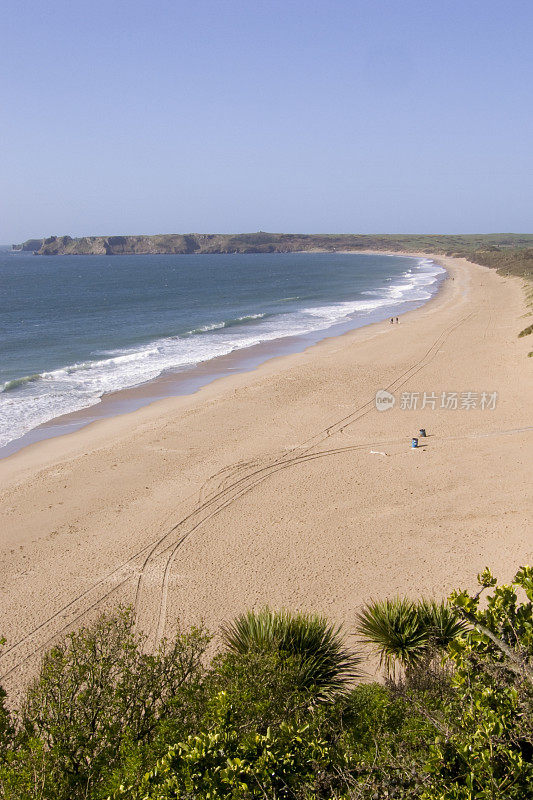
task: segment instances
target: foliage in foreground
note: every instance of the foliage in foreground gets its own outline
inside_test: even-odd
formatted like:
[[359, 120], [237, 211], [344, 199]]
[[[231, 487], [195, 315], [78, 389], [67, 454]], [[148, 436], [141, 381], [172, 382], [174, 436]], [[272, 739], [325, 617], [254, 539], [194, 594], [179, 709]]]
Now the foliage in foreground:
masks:
[[[450, 655], [455, 665], [451, 680], [453, 692], [440, 727], [440, 733], [431, 751], [430, 765], [435, 775], [435, 782], [444, 800], [459, 798], [482, 800], [497, 798], [514, 798], [518, 800], [533, 794], [533, 569], [524, 566], [517, 573], [511, 585], [498, 587], [495, 579], [488, 570], [479, 576], [481, 590], [473, 597], [466, 592], [455, 592], [449, 600], [472, 627], [466, 635], [455, 640], [450, 644]], [[484, 608], [480, 609], [480, 598], [483, 590], [495, 587]], [[527, 602], [520, 602], [519, 591], [525, 594]]]
[[198, 628], [177, 635], [172, 643], [164, 642], [154, 654], [143, 653], [143, 638], [134, 634], [132, 613], [122, 609], [116, 615], [104, 615], [92, 626], [72, 634], [45, 655], [39, 676], [29, 688], [19, 714], [17, 737], [1, 774], [1, 796], [12, 798], [41, 797], [65, 798], [106, 796], [103, 787], [112, 772], [120, 767], [126, 751], [134, 751], [137, 767], [144, 770], [153, 761], [153, 751], [158, 749], [158, 735], [165, 726], [178, 737], [197, 723], [196, 705], [202, 675], [201, 658], [210, 637]]
[[406, 671], [411, 673], [423, 667], [429, 667], [432, 660], [465, 631], [466, 625], [459, 612], [444, 602], [421, 600], [417, 602], [404, 598], [370, 602], [357, 615], [357, 628], [363, 642], [370, 645], [380, 658], [380, 666], [385, 667], [389, 677], [393, 677], [399, 664]]
[[211, 730], [205, 731], [171, 747], [167, 754], [143, 780], [138, 788], [132, 787], [122, 788], [115, 797], [143, 798], [148, 796], [154, 800], [169, 800], [180, 797], [223, 798], [292, 798], [305, 786], [313, 786], [318, 771], [323, 771], [331, 764], [330, 751], [326, 742], [316, 735], [309, 736], [310, 725], [299, 727], [292, 723], [282, 722], [274, 732], [270, 727], [263, 733], [251, 733], [242, 737], [232, 723], [232, 709], [224, 692], [214, 698], [215, 722]]
[[[340, 685], [334, 691], [329, 682], [327, 701], [319, 681], [302, 681], [302, 652], [265, 632], [279, 625], [286, 631], [297, 617], [300, 640], [318, 645], [316, 618], [289, 614], [246, 615], [224, 630], [226, 648], [204, 669], [200, 663], [208, 638], [203, 630], [180, 634], [153, 656], [145, 655], [128, 612], [100, 619], [95, 626], [73, 635], [46, 656], [41, 672], [14, 723], [5, 712], [0, 721], [6, 734], [0, 757], [0, 796], [6, 800], [49, 800], [123, 798], [134, 800], [246, 800], [284, 798], [295, 800], [365, 800], [397, 797], [406, 800], [520, 800], [533, 795], [533, 569], [524, 566], [509, 586], [498, 586], [488, 570], [480, 576], [479, 593], [455, 592], [447, 604], [401, 600], [368, 604], [358, 617], [361, 631], [383, 655], [385, 684]], [[341, 653], [346, 647], [337, 629], [333, 628]]]
[[316, 688], [322, 699], [330, 698], [343, 691], [348, 683], [362, 676], [359, 667], [362, 659], [345, 645], [340, 626], [331, 625], [326, 618], [317, 615], [284, 611], [275, 611], [265, 608], [258, 612], [250, 611], [237, 617], [231, 624], [222, 627], [223, 642], [230, 651], [238, 653], [279, 653], [299, 662], [298, 688], [302, 690]]

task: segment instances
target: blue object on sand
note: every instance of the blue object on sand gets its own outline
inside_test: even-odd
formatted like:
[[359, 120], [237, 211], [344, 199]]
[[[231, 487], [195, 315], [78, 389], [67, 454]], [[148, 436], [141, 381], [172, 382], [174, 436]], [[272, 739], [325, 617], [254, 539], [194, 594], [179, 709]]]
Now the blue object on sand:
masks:
[[426, 433], [425, 429], [420, 429], [419, 434], [420, 437], [422, 438], [426, 437]]
[[412, 448], [417, 448], [418, 446], [418, 438], [413, 437], [412, 440]]

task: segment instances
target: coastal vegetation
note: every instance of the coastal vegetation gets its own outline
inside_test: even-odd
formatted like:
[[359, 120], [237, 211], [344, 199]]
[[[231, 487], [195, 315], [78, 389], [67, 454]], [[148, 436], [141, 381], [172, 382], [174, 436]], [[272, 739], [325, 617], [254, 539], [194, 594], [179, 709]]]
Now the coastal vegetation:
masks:
[[[40, 672], [15, 710], [9, 709], [4, 692], [0, 693], [0, 795], [4, 800], [147, 799], [246, 800], [284, 798], [354, 800], [376, 798], [419, 798], [425, 800], [522, 800], [533, 792], [533, 568], [522, 567], [509, 585], [499, 585], [488, 570], [479, 576], [479, 592], [455, 591], [446, 602], [401, 598], [370, 602], [355, 615], [349, 635], [319, 615], [264, 609], [245, 613], [222, 628], [217, 654], [209, 661], [205, 655], [213, 637], [201, 627], [179, 632], [150, 654], [128, 608], [102, 616], [90, 626], [68, 635], [44, 656]], [[363, 654], [374, 651], [383, 667], [381, 681], [372, 683], [362, 677]]]

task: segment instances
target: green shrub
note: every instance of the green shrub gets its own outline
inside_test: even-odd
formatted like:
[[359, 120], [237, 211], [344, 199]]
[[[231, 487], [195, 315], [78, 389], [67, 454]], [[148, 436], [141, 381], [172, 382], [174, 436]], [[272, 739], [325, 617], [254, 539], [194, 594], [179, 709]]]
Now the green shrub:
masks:
[[299, 662], [298, 690], [316, 690], [320, 699], [329, 699], [345, 691], [348, 684], [362, 674], [359, 667], [362, 658], [346, 646], [340, 626], [331, 625], [327, 619], [319, 615], [300, 613], [291, 614], [287, 611], [275, 611], [265, 608], [258, 612], [249, 611], [222, 628], [222, 636], [224, 643], [229, 650], [240, 653], [277, 653]]
[[[15, 731], [13, 721], [5, 702], [7, 694], [3, 687], [0, 685], [0, 764], [6, 759], [12, 745]], [[0, 642], [0, 646], [4, 644], [5, 640], [1, 637]]]
[[226, 797], [235, 800], [250, 800], [270, 798], [295, 798], [307, 787], [311, 790], [321, 771], [329, 769], [330, 755], [327, 743], [317, 738], [309, 726], [298, 727], [288, 723], [282, 723], [275, 728], [268, 728], [264, 734], [253, 733], [243, 736], [233, 725], [233, 708], [223, 691], [212, 700], [215, 723], [211, 730], [192, 736], [170, 748], [167, 754], [148, 775], [144, 777], [139, 787], [122, 787], [113, 797], [141, 798], [145, 800], [176, 800], [180, 798], [195, 798], [203, 800], [221, 800]]
[[464, 621], [459, 617], [458, 612], [445, 603], [425, 600], [416, 602], [405, 598], [397, 598], [389, 600], [374, 601], [366, 605], [357, 616], [357, 629], [363, 642], [371, 645], [380, 658], [380, 666], [384, 666], [389, 678], [395, 678], [397, 664], [401, 666], [408, 676], [415, 674], [422, 669], [428, 669], [433, 658], [444, 650], [454, 639], [462, 634], [466, 626]]
[[[450, 600], [471, 628], [468, 634], [451, 643], [450, 652], [455, 668], [452, 678], [453, 694], [436, 722], [437, 738], [431, 749], [428, 767], [433, 779], [433, 788], [423, 797], [438, 800], [519, 800], [533, 795], [533, 570], [528, 566], [519, 570], [511, 584], [498, 586], [488, 569], [478, 577], [481, 589], [474, 597], [466, 592], [455, 592]], [[487, 597], [485, 609], [480, 608], [480, 593], [493, 586], [494, 592]], [[520, 592], [525, 594], [526, 600], [520, 599]]]
[[[317, 691], [313, 688], [301, 688], [301, 659], [274, 652], [248, 652], [244, 653], [224, 652], [214, 658], [204, 684], [207, 695], [213, 697], [224, 691], [233, 709], [233, 726], [244, 732], [253, 730], [262, 733], [269, 727], [274, 727], [288, 720], [300, 722], [306, 718], [310, 708], [316, 703]], [[204, 723], [208, 728], [212, 722], [208, 710]]]
[[[116, 615], [104, 615], [92, 626], [72, 634], [45, 655], [39, 676], [28, 690], [22, 710], [16, 748], [2, 777], [3, 796], [12, 798], [37, 797], [70, 800], [77, 798], [98, 797], [100, 789], [120, 765], [126, 751], [134, 750], [136, 759], [142, 762], [143, 748], [156, 738], [159, 726], [177, 720], [183, 733], [183, 708], [191, 709], [190, 695], [202, 672], [200, 660], [208, 640], [204, 631], [194, 629], [176, 636], [172, 643], [163, 643], [154, 655], [143, 652], [143, 638], [134, 634], [132, 613], [122, 609]], [[18, 788], [15, 793], [4, 790], [13, 785], [13, 773], [17, 773]]]

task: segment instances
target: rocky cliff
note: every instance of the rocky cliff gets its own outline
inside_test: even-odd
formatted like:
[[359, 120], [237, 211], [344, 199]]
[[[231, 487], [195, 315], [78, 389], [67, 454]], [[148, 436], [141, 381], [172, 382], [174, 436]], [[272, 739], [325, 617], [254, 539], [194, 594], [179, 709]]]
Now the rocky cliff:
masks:
[[175, 234], [155, 235], [95, 236], [76, 238], [68, 236], [54, 236], [41, 240], [32, 239], [14, 248], [35, 252], [39, 255], [107, 255], [132, 254], [246, 253], [293, 252], [304, 251], [355, 251], [363, 249], [375, 250], [418, 251], [465, 254], [480, 250], [533, 246], [533, 235], [523, 234], [503, 234], [450, 236], [426, 235], [367, 235], [345, 234], [276, 234], [260, 232], [247, 234]]
[[43, 244], [44, 240], [42, 239], [30, 239], [19, 245], [12, 244], [12, 248], [14, 251], [33, 252], [39, 251]]
[[24, 243], [21, 248], [35, 250], [40, 255], [70, 255], [163, 254], [221, 253], [285, 252], [315, 249], [335, 250], [341, 248], [359, 248], [368, 246], [360, 240], [367, 238], [356, 236], [327, 236], [284, 234], [261, 233], [232, 235], [218, 234], [174, 234], [143, 236], [97, 236], [74, 238], [67, 236], [52, 236], [41, 241], [37, 247]]

